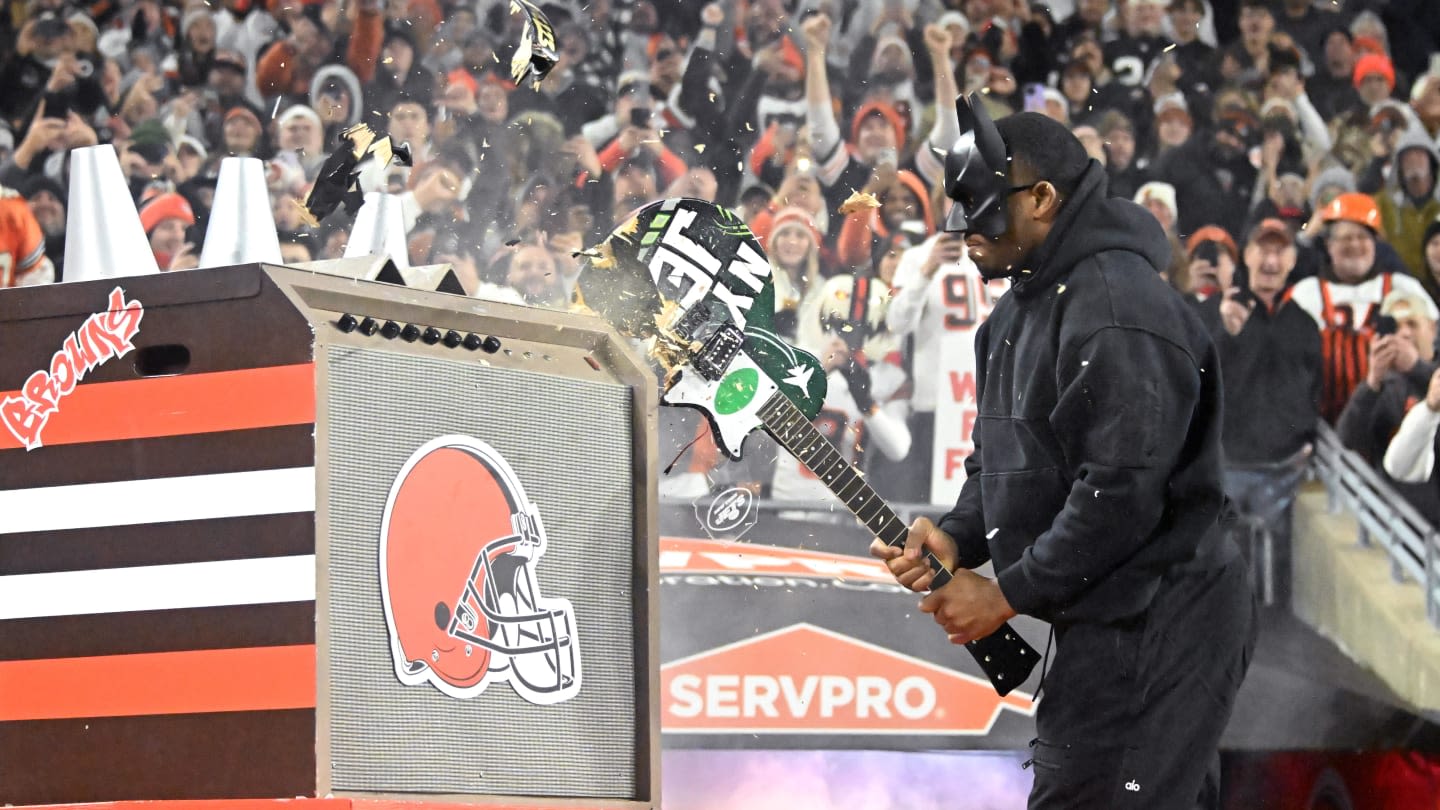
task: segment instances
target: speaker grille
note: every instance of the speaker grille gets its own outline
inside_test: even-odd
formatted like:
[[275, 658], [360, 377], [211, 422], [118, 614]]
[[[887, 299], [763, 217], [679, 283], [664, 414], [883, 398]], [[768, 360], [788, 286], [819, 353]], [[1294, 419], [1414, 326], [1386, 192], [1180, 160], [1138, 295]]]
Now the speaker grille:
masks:
[[[324, 588], [329, 600], [329, 726], [332, 788], [337, 791], [397, 792], [638, 799], [634, 602], [631, 392], [627, 386], [372, 350], [329, 347], [323, 351], [330, 382], [324, 427], [329, 469], [329, 569]], [[583, 673], [582, 688], [572, 700], [552, 706], [531, 705], [501, 681], [471, 699], [449, 698], [430, 685], [404, 686], [393, 669], [378, 580], [378, 545], [383, 506], [397, 471], [416, 448], [441, 434], [468, 434], [495, 447], [512, 466], [545, 524], [549, 546], [536, 571], [542, 596], [568, 598], [573, 605]]]

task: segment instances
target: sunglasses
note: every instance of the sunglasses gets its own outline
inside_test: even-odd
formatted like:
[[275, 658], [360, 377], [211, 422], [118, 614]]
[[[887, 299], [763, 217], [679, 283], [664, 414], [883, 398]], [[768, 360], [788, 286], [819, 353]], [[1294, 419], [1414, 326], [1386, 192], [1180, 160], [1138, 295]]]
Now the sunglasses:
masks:
[[665, 61], [676, 55], [676, 51], [669, 49], [659, 49], [655, 55], [655, 61]]

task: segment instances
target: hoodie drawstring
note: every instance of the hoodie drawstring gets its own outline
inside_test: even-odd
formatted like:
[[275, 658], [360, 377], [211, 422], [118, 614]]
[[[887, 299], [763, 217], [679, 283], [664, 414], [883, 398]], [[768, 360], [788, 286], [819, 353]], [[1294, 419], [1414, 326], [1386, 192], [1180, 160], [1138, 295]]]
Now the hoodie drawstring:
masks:
[[1055, 633], [1053, 625], [1050, 625], [1045, 651], [1042, 660], [1042, 670], [1040, 679], [1037, 685], [1036, 691], [1032, 697], [1032, 704], [1039, 699], [1043, 690], [1045, 680], [1048, 669], [1048, 660]]
[[[1035, 692], [1032, 698], [1032, 704], [1038, 701], [1044, 686], [1044, 682], [1048, 671], [1048, 660], [1054, 637], [1054, 628], [1051, 624], [1047, 638], [1047, 643], [1042, 659], [1042, 667], [1041, 676]], [[1032, 752], [1032, 756], [1021, 764], [1022, 769], [1028, 769], [1033, 765], [1034, 757]], [[1039, 740], [1038, 736], [1029, 742], [1028, 746], [1033, 750]]]

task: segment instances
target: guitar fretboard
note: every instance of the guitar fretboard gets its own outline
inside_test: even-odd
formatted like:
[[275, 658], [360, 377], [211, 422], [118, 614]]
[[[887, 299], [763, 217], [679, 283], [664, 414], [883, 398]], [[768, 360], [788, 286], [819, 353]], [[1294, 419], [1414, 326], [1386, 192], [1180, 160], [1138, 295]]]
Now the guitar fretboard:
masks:
[[[909, 529], [860, 474], [783, 393], [777, 392], [757, 411], [768, 433], [820, 478], [826, 485], [864, 524], [872, 533], [888, 545], [903, 545]], [[1002, 697], [1023, 683], [1040, 657], [1007, 622], [991, 635], [966, 642], [965, 646]], [[930, 551], [925, 551], [925, 560], [935, 573], [931, 588], [942, 587], [951, 580], [951, 574]]]
[[904, 544], [908, 527], [865, 480], [863, 476], [793, 403], [784, 393], [778, 392], [756, 411], [769, 434], [818, 477], [874, 535], [890, 546]]

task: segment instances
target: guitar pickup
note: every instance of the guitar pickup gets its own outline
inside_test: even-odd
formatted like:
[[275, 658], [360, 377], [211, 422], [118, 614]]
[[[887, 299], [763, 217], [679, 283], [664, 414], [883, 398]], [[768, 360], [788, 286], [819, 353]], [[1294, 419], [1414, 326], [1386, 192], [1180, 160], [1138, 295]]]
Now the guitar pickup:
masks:
[[675, 325], [672, 330], [678, 338], [687, 343], [701, 338], [700, 332], [704, 326], [712, 320], [707, 309], [700, 305], [691, 307]]
[[726, 324], [719, 327], [703, 345], [692, 361], [692, 365], [698, 373], [708, 381], [716, 381], [722, 377], [744, 344], [744, 333], [733, 324]]

